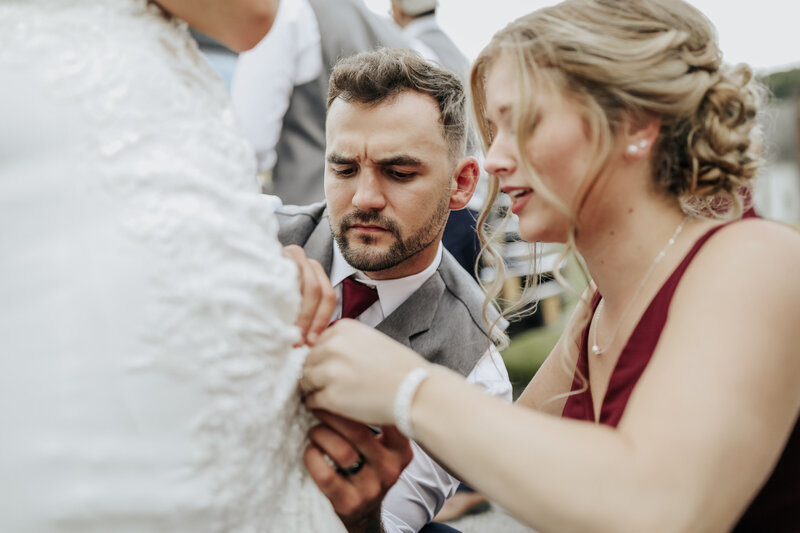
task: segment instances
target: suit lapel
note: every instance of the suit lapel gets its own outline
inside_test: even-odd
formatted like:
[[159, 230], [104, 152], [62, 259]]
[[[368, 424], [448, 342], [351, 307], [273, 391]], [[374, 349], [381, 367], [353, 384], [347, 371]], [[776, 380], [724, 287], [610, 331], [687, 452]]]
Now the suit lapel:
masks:
[[330, 275], [332, 265], [333, 253], [333, 239], [331, 233], [328, 214], [326, 208], [319, 222], [312, 232], [304, 245], [304, 249], [308, 257], [317, 260], [322, 266], [327, 274]]
[[407, 346], [411, 346], [410, 340], [412, 336], [430, 329], [445, 289], [445, 285], [437, 269], [425, 283], [410, 296], [375, 328]]

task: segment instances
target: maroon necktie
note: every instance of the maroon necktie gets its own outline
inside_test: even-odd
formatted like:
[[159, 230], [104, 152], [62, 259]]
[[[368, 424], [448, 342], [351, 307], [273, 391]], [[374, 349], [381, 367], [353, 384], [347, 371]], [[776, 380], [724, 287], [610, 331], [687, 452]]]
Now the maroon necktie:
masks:
[[349, 277], [343, 281], [342, 290], [342, 309], [341, 318], [356, 318], [374, 303], [378, 300], [378, 295], [377, 290], [364, 284], [360, 283]]

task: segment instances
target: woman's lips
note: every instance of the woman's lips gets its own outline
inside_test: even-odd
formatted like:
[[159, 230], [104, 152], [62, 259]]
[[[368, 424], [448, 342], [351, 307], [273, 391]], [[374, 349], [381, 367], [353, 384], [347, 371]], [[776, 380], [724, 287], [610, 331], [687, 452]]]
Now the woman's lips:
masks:
[[512, 213], [518, 215], [526, 205], [533, 194], [534, 190], [530, 188], [509, 188], [502, 191], [508, 194], [512, 201], [511, 209]]

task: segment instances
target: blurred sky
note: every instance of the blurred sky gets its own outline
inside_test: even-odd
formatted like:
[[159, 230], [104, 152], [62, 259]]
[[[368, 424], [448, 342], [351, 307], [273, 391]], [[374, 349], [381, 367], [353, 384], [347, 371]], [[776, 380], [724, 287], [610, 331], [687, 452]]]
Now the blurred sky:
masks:
[[[758, 72], [770, 72], [800, 65], [800, 0], [688, 0], [702, 11], [716, 25], [725, 61], [729, 63], [747, 62]], [[440, 24], [467, 56], [472, 60], [496, 31], [515, 18], [540, 7], [557, 3], [553, 0], [439, 0], [438, 16]], [[391, 0], [364, 0], [369, 8], [382, 15], [387, 16]]]

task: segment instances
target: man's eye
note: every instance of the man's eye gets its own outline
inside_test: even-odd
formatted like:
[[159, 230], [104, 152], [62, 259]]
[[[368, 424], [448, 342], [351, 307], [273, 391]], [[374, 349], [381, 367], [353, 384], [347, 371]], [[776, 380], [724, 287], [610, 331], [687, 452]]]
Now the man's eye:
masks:
[[336, 175], [342, 177], [349, 177], [355, 174], [356, 170], [352, 167], [347, 167], [339, 168], [331, 167], [332, 172]]
[[387, 171], [388, 175], [395, 179], [400, 180], [408, 180], [412, 178], [418, 174], [415, 172], [405, 172], [391, 169]]

